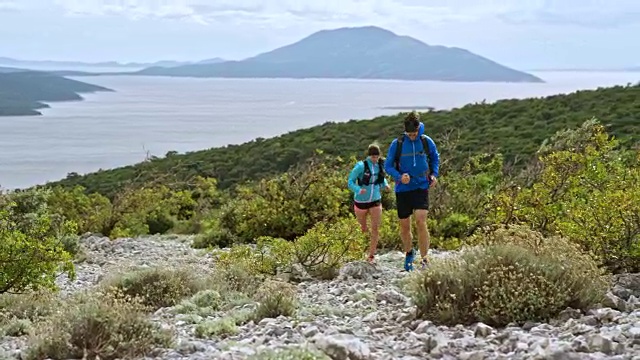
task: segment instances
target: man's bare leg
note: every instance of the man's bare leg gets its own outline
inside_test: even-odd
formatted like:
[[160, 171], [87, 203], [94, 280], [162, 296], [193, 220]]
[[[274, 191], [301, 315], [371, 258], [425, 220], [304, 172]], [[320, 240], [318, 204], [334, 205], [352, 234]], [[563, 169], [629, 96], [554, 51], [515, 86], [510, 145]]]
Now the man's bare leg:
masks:
[[403, 246], [404, 252], [407, 253], [412, 250], [412, 245], [411, 222], [411, 217], [404, 219], [400, 219], [400, 234]]
[[430, 237], [427, 225], [427, 221], [428, 210], [418, 209], [414, 211], [415, 216], [419, 247], [421, 257], [423, 260], [427, 256], [430, 245]]

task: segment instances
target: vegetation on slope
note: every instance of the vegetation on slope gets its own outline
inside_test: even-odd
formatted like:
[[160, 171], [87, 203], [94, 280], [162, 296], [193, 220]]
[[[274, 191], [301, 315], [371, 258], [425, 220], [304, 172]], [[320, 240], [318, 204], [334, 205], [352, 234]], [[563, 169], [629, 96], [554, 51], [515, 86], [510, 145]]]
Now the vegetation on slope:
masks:
[[[589, 120], [579, 128], [557, 134], [539, 148], [538, 153], [522, 171], [513, 174], [505, 173], [502, 154], [487, 154], [471, 157], [461, 169], [443, 171], [438, 186], [431, 191], [430, 229], [435, 247], [456, 248], [466, 243], [466, 239], [493, 226], [524, 224], [545, 236], [561, 235], [593, 254], [602, 265], [613, 271], [637, 268], [640, 263], [640, 248], [638, 244], [640, 228], [640, 156], [637, 150], [623, 147], [595, 120]], [[339, 234], [342, 219], [352, 219], [352, 200], [344, 182], [356, 158], [343, 159], [318, 152], [310, 161], [285, 173], [238, 186], [233, 193], [219, 189], [215, 178], [196, 178], [188, 190], [179, 185], [151, 183], [141, 186], [129, 186], [110, 199], [97, 193], [86, 194], [86, 189], [78, 186], [70, 190], [60, 186], [14, 193], [29, 199], [28, 193], [34, 192], [56, 216], [70, 221], [78, 227], [76, 233], [97, 232], [114, 238], [147, 234], [178, 233], [199, 233], [195, 246], [201, 247], [234, 245], [259, 242], [269, 244], [275, 241], [286, 254], [295, 254], [298, 250], [286, 248], [284, 244], [310, 238], [309, 244], [323, 243], [313, 232]], [[385, 211], [381, 234], [381, 244], [397, 247], [397, 225], [392, 211]], [[394, 208], [394, 197], [384, 192], [383, 203], [386, 210]], [[352, 249], [334, 248], [328, 244], [324, 251], [337, 251], [340, 255], [353, 254]], [[301, 245], [300, 251], [309, 251], [309, 245]], [[349, 233], [342, 233], [341, 240], [349, 238]], [[325, 229], [323, 223], [333, 224]]]
[[[421, 114], [427, 132], [436, 142], [446, 164], [443, 170], [460, 169], [471, 156], [487, 153], [502, 153], [509, 169], [520, 170], [543, 141], [558, 131], [579, 126], [584, 120], [594, 116], [607, 126], [608, 130], [623, 141], [640, 138], [640, 85], [619, 86], [532, 99], [499, 101], [493, 104], [473, 104], [449, 111], [435, 111]], [[149, 161], [129, 166], [82, 175], [71, 173], [67, 178], [50, 185], [62, 185], [69, 188], [79, 184], [91, 192], [96, 192], [111, 197], [127, 183], [141, 184], [159, 179], [172, 184], [188, 184], [198, 176], [216, 178], [221, 189], [226, 189], [249, 180], [257, 180], [285, 172], [291, 167], [308, 160], [317, 148], [328, 154], [347, 158], [355, 154], [361, 154], [368, 144], [377, 139], [386, 150], [391, 140], [401, 134], [402, 114], [366, 120], [332, 123], [292, 132], [269, 139], [257, 139], [248, 143], [181, 154], [170, 152], [163, 158], [153, 158]]]

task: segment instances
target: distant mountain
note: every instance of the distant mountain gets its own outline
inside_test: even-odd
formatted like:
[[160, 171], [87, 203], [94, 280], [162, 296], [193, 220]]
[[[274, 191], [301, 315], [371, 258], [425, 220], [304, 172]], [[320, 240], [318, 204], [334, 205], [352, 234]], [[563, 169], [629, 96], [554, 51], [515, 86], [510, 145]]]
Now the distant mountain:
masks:
[[138, 63], [134, 62], [122, 63], [114, 61], [96, 62], [65, 61], [43, 60], [26, 60], [4, 57], [0, 57], [0, 65], [11, 66], [15, 66], [23, 68], [40, 68], [44, 67], [48, 68], [65, 69], [84, 67], [100, 67], [105, 68], [109, 67], [116, 68], [143, 68], [155, 66], [164, 67], [169, 67], [193, 64], [205, 64], [216, 63], [226, 61], [219, 57], [192, 62], [165, 60], [151, 63]]
[[430, 45], [408, 36], [400, 36], [390, 31], [374, 26], [367, 26], [318, 31], [296, 42], [240, 61], [227, 61], [219, 63], [183, 65], [170, 68], [150, 67], [133, 73], [143, 75], [200, 77], [249, 78], [348, 78], [371, 79], [426, 80], [457, 81], [544, 82], [535, 76], [509, 68], [461, 48]]
[[41, 115], [40, 109], [50, 107], [43, 102], [68, 101], [83, 100], [79, 93], [87, 93], [99, 91], [114, 91], [106, 88], [66, 78], [45, 72], [0, 67], [0, 116], [16, 116]]

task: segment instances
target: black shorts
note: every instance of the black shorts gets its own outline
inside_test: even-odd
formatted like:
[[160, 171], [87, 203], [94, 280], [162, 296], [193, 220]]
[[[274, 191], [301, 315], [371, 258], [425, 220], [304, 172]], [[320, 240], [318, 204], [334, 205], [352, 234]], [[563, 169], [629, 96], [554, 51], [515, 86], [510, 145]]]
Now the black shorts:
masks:
[[363, 203], [361, 202], [355, 202], [354, 200], [354, 206], [359, 209], [364, 210], [366, 210], [380, 205], [382, 201], [378, 200], [376, 201]]
[[412, 191], [400, 192], [396, 192], [396, 203], [398, 218], [403, 219], [410, 217], [413, 213], [414, 210], [420, 209], [429, 210], [429, 196], [428, 189], [417, 189]]

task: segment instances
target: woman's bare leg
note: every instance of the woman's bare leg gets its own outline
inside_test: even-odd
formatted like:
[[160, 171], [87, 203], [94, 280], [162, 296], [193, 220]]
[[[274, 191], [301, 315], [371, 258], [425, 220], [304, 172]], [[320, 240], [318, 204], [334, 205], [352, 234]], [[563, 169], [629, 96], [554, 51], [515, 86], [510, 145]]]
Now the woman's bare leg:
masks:
[[370, 250], [369, 255], [371, 259], [376, 253], [379, 239], [379, 230], [381, 222], [382, 210], [382, 205], [380, 205], [369, 209], [371, 220], [371, 229], [370, 246]]
[[363, 233], [368, 234], [369, 230], [368, 232], [367, 219], [368, 209], [360, 209], [354, 206], [354, 209], [356, 217]]

